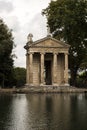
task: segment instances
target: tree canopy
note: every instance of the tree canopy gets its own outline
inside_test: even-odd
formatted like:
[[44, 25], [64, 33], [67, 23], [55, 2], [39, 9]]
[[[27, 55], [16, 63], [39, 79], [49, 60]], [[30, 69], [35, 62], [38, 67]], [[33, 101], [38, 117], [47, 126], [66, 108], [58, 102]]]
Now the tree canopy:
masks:
[[3, 21], [4, 20], [0, 19], [0, 86], [3, 86], [4, 88], [4, 85], [7, 86], [11, 84], [12, 80], [11, 81], [13, 73], [13, 71], [12, 73], [13, 67], [13, 58], [12, 51], [14, 47], [14, 43], [13, 39], [12, 32]]
[[43, 15], [46, 15], [47, 19], [47, 23], [50, 28], [50, 30], [53, 35], [53, 37], [58, 38], [56, 39], [62, 40], [67, 43], [71, 45], [69, 52], [69, 66], [71, 73], [71, 81], [74, 86], [76, 82], [76, 78], [77, 72], [81, 65], [84, 63], [86, 64], [87, 62], [83, 62], [86, 61], [87, 61], [87, 0], [55, 0], [57, 1], [52, 1], [50, 2], [48, 7], [42, 11]]
[[25, 85], [26, 81], [26, 69], [24, 68], [23, 68], [18, 67], [14, 68], [14, 83], [13, 84], [17, 87], [21, 87]]

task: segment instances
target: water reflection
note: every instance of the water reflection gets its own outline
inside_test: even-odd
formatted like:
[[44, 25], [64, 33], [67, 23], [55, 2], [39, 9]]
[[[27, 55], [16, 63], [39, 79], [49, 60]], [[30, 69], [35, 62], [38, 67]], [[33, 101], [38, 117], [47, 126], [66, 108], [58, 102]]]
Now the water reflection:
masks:
[[26, 97], [27, 97], [30, 108], [34, 116], [32, 119], [34, 118], [35, 121], [36, 119], [36, 123], [33, 123], [35, 126], [36, 129], [39, 125], [39, 127], [47, 130], [51, 130], [51, 129], [53, 130], [54, 128], [56, 129], [60, 129], [62, 130], [63, 128], [67, 129], [69, 126], [70, 109], [70, 97], [67, 95], [33, 95], [35, 96], [31, 95], [27, 95]]
[[16, 94], [12, 95], [4, 95], [0, 96], [0, 130], [76, 130], [86, 130], [87, 128], [86, 121], [87, 123], [87, 95], [83, 94], [29, 94], [25, 95], [25, 94], [22, 95]]

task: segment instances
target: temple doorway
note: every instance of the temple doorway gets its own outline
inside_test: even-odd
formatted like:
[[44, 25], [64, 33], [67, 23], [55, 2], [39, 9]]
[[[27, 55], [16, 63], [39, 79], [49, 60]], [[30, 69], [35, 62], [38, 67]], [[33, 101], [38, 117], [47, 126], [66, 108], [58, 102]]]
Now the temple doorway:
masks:
[[51, 68], [52, 64], [51, 66], [51, 60], [47, 60], [46, 62], [45, 60], [45, 84], [48, 85], [52, 85], [52, 76], [51, 71], [52, 73], [52, 66]]

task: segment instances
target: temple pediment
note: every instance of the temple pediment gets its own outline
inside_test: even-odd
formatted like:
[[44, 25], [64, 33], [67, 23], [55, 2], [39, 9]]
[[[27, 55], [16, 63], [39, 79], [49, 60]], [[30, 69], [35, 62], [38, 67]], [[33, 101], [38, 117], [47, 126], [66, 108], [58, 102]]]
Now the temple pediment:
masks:
[[57, 47], [62, 48], [69, 47], [67, 48], [71, 47], [69, 45], [55, 39], [50, 37], [47, 37], [40, 40], [36, 41], [32, 44], [32, 46], [37, 47], [49, 47], [53, 48], [51, 47], [56, 48], [54, 47], [59, 48]]

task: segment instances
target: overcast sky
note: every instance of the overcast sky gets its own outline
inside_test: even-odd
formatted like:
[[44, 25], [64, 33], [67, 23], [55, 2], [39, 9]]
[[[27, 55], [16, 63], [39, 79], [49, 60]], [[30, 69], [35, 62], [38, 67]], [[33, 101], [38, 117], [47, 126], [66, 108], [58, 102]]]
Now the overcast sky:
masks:
[[46, 20], [45, 16], [43, 16], [41, 15], [42, 9], [46, 8], [51, 0], [0, 0], [0, 16], [7, 25], [9, 28], [13, 30], [14, 41], [16, 45], [16, 47], [14, 51], [17, 57], [17, 59], [15, 59], [14, 65], [17, 67], [26, 67], [26, 58], [25, 56], [26, 52], [23, 48], [27, 41], [27, 35], [30, 33], [34, 34], [33, 35], [33, 39], [34, 41], [41, 38], [46, 36], [47, 35]]

